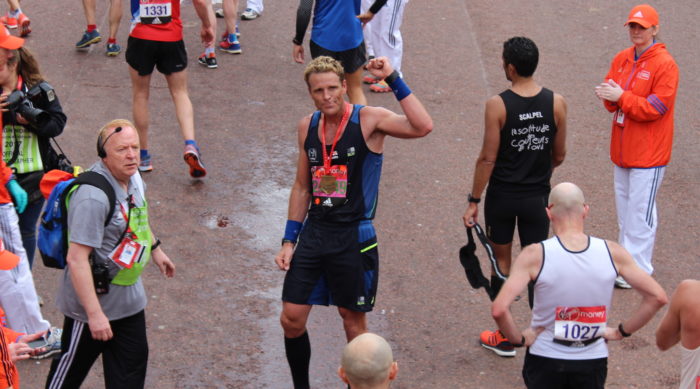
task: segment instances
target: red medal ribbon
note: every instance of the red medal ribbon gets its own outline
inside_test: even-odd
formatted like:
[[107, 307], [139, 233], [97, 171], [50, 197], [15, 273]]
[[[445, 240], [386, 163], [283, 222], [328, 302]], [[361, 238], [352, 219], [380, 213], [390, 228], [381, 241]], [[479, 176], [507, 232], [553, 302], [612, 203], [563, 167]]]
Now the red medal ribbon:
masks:
[[344, 106], [345, 110], [342, 117], [337, 129], [335, 135], [332, 145], [331, 144], [330, 157], [326, 149], [325, 126], [325, 114], [321, 124], [321, 137], [323, 153], [324, 171], [325, 174], [328, 174], [330, 170], [332, 158], [333, 153], [338, 140], [344, 129], [349, 119], [350, 112], [353, 106], [345, 101]]

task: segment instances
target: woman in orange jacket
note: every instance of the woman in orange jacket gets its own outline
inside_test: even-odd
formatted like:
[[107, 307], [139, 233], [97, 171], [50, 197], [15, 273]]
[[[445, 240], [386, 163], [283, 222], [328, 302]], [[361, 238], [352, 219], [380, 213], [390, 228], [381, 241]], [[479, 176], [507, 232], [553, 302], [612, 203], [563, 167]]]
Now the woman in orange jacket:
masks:
[[[619, 229], [619, 241], [633, 256], [638, 264], [649, 274], [653, 273], [652, 257], [657, 221], [655, 197], [671, 155], [673, 135], [673, 115], [679, 76], [678, 67], [664, 45], [656, 40], [659, 29], [659, 18], [655, 9], [646, 4], [636, 6], [631, 10], [626, 24], [633, 46], [619, 52], [614, 58], [604, 82], [596, 87], [596, 94], [603, 102], [606, 109], [613, 113], [610, 155], [614, 165], [615, 195]], [[617, 278], [616, 287], [630, 288], [622, 278]]]

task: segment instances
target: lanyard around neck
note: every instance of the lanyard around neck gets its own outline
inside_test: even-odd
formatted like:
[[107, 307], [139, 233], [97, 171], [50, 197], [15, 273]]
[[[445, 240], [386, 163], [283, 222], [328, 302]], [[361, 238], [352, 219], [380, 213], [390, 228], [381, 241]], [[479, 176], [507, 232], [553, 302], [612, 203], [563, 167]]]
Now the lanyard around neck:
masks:
[[349, 118], [350, 112], [352, 108], [352, 105], [346, 102], [344, 104], [344, 112], [336, 131], [329, 155], [326, 148], [325, 125], [326, 120], [324, 114], [321, 124], [321, 136], [323, 155], [323, 161], [325, 169], [330, 169], [333, 153], [338, 140], [339, 140], [340, 136], [344, 130]]

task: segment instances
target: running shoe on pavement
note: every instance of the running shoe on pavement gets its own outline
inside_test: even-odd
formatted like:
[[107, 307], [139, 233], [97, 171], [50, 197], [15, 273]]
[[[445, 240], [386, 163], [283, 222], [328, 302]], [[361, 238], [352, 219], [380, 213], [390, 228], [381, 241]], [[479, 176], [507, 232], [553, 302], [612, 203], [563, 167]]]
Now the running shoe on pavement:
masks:
[[220, 8], [215, 11], [215, 16], [218, 18], [224, 18], [224, 13], [223, 8]]
[[631, 289], [632, 287], [622, 276], [618, 276], [615, 280], [615, 287], [621, 289]]
[[241, 15], [241, 19], [244, 20], [253, 20], [261, 16], [259, 13], [250, 8], [247, 8]]
[[121, 47], [119, 44], [115, 43], [108, 43], [106, 49], [106, 55], [109, 56], [117, 56], [121, 51]]
[[219, 43], [219, 49], [227, 53], [234, 54], [241, 54], [242, 52], [241, 46], [238, 40], [237, 40], [233, 42], [229, 42], [228, 39], [227, 39]]
[[377, 93], [382, 93], [391, 92], [392, 90], [387, 83], [383, 80], [376, 83], [370, 85], [370, 91]]
[[9, 13], [4, 16], [0, 17], [0, 23], [4, 24], [8, 29], [16, 29], [18, 26], [18, 22], [17, 18], [11, 17]]
[[47, 358], [50, 356], [61, 352], [61, 345], [62, 329], [54, 327], [52, 327], [48, 333], [47, 344], [44, 348], [44, 352], [38, 354], [31, 357], [33, 359], [42, 359]]
[[30, 20], [25, 14], [21, 13], [20, 13], [17, 19], [17, 22], [19, 26], [20, 30], [20, 37], [25, 37], [29, 35], [31, 33]]
[[513, 357], [516, 355], [516, 351], [514, 347], [508, 340], [499, 330], [495, 331], [485, 331], [481, 333], [480, 338], [480, 344], [485, 348], [490, 350], [494, 352], [498, 355], [502, 357]]
[[81, 39], [77, 42], [75, 46], [79, 49], [86, 48], [93, 44], [97, 43], [101, 41], [101, 36], [98, 30], [94, 30], [91, 32], [85, 31]]
[[211, 52], [208, 57], [206, 54], [202, 54], [198, 59], [198, 63], [210, 69], [216, 69], [218, 66], [216, 58], [215, 53]]
[[153, 170], [153, 167], [151, 161], [151, 155], [145, 155], [147, 156], [142, 156], [139, 165], [139, 171], [144, 172], [149, 172]]
[[[226, 42], [228, 39], [228, 30], [224, 30], [224, 31], [221, 36], [220, 41], [222, 42]], [[236, 27], [236, 36], [238, 37], [242, 36], [241, 35], [238, 24], [237, 22]]]
[[363, 76], [363, 82], [366, 84], [374, 84], [378, 82], [383, 81], [381, 79], [369, 74]]
[[203, 178], [207, 174], [205, 167], [198, 149], [195, 145], [185, 145], [184, 158], [185, 162], [189, 165], [190, 169], [190, 176], [194, 178]]

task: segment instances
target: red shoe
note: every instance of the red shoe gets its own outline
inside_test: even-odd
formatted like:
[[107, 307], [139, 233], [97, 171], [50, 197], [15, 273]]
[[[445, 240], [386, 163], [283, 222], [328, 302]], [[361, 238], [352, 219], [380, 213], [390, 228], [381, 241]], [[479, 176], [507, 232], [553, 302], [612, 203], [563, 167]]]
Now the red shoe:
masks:
[[363, 82], [366, 84], [374, 84], [381, 81], [381, 79], [373, 76], [374, 75], [368, 74], [363, 76]]
[[196, 178], [202, 178], [206, 176], [207, 172], [205, 168], [198, 149], [192, 145], [185, 145], [184, 160], [189, 166], [189, 172], [191, 177]]
[[20, 31], [20, 35], [21, 37], [25, 37], [31, 33], [30, 20], [25, 14], [21, 13], [20, 13], [18, 18], [17, 19], [19, 25]]
[[382, 93], [391, 92], [392, 90], [384, 80], [378, 82], [371, 85], [370, 86], [370, 91], [377, 93]]
[[516, 355], [516, 351], [514, 347], [508, 340], [499, 330], [495, 331], [485, 331], [481, 333], [480, 338], [480, 344], [485, 348], [490, 350], [494, 352], [498, 355], [504, 357], [513, 357]]
[[17, 18], [10, 17], [8, 13], [7, 15], [0, 17], [0, 23], [4, 24], [8, 29], [15, 29], [18, 27], [18, 23]]

